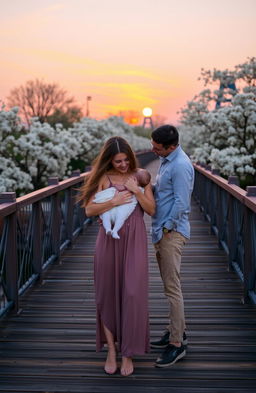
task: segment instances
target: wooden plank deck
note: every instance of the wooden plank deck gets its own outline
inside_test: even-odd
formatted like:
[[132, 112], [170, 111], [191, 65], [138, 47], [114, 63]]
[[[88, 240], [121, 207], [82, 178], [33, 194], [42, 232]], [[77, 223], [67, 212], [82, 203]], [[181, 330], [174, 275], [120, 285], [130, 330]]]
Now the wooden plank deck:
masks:
[[[135, 358], [135, 373], [127, 379], [119, 375], [107, 376], [103, 371], [106, 351], [95, 353], [95, 314], [93, 280], [93, 252], [98, 223], [93, 224], [77, 240], [72, 248], [64, 252], [60, 264], [51, 266], [45, 275], [42, 285], [38, 285], [29, 293], [22, 298], [20, 314], [12, 315], [1, 321], [0, 348], [0, 392], [47, 393], [77, 392], [86, 393], [106, 392], [121, 393], [132, 392], [181, 393], [235, 393], [256, 392], [256, 306], [242, 304], [242, 289], [240, 281], [234, 273], [227, 271], [227, 261], [225, 253], [218, 249], [216, 238], [210, 234], [208, 225], [204, 220], [197, 206], [193, 202], [193, 210], [191, 215], [192, 233], [191, 239], [185, 249], [182, 265], [182, 279], [189, 344], [186, 357], [171, 367], [164, 369], [154, 368], [154, 361], [159, 352], [153, 349], [149, 354]], [[150, 219], [147, 215], [145, 219], [148, 228], [150, 271], [150, 294], [149, 292], [151, 338], [159, 337], [167, 322], [168, 306], [163, 294], [162, 285], [149, 233]], [[155, 163], [149, 167], [154, 171]]]

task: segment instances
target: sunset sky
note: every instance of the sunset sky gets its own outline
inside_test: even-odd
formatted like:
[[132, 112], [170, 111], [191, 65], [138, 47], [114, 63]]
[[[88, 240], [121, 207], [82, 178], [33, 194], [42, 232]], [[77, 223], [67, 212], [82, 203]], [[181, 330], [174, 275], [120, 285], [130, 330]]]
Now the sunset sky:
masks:
[[0, 41], [1, 51], [0, 74], [0, 100], [4, 102], [11, 89], [35, 78], [57, 83], [69, 92], [85, 110], [86, 97], [91, 95], [90, 108], [90, 115], [98, 119], [126, 110], [142, 111], [145, 106], [152, 107], [153, 113], [165, 117], [167, 121], [177, 124], [178, 120], [177, 111], [198, 92], [203, 89], [202, 82], [198, 81], [201, 68], [210, 69], [230, 69], [256, 55], [256, 0], [85, 0], [9, 0], [0, 0]]

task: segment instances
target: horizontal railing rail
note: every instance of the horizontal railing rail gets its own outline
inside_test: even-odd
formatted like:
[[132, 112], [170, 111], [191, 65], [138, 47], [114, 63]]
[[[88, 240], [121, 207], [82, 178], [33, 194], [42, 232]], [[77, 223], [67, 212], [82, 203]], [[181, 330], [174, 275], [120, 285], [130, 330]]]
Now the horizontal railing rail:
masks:
[[58, 260], [64, 248], [71, 245], [74, 239], [91, 220], [86, 217], [84, 211], [76, 201], [77, 190], [82, 184], [86, 175], [75, 171], [70, 179], [59, 182], [57, 178], [49, 178], [49, 186], [16, 199], [14, 193], [1, 193], [0, 198], [0, 301], [0, 316], [12, 308], [17, 311], [19, 306], [18, 301], [21, 294], [36, 281], [41, 279], [43, 271], [54, 261]]
[[218, 171], [209, 169], [199, 165], [194, 165], [195, 171], [195, 185], [193, 194], [207, 220], [209, 221], [212, 232], [217, 236], [220, 248], [224, 249], [228, 256], [229, 263], [228, 268], [234, 269], [243, 282], [244, 290], [244, 302], [251, 302], [256, 303], [256, 187], [252, 186], [248, 187], [246, 191], [242, 189], [238, 186], [238, 177], [232, 176], [227, 180], [218, 175]]
[[[85, 216], [85, 212], [76, 201], [78, 190], [87, 174], [75, 170], [70, 178], [60, 182], [55, 178], [49, 178], [48, 187], [38, 190], [16, 199], [15, 192], [0, 193], [0, 317], [11, 309], [17, 311], [19, 307], [19, 297], [36, 281], [41, 280], [43, 272], [52, 263], [59, 260], [61, 254], [66, 247], [71, 246], [74, 238], [92, 221]], [[149, 150], [136, 153], [140, 166], [143, 167], [157, 157]]]

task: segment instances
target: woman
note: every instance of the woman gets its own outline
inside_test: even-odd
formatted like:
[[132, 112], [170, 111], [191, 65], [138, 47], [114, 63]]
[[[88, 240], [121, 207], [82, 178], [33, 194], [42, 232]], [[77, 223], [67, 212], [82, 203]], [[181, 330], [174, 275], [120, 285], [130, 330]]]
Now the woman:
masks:
[[[94, 162], [91, 173], [87, 177], [86, 182], [81, 191], [81, 196], [83, 200], [87, 216], [97, 216], [116, 206], [129, 203], [133, 194], [137, 197], [138, 203], [135, 209], [119, 231], [120, 239], [116, 239], [106, 234], [104, 227], [100, 226], [96, 244], [94, 263], [94, 273], [97, 314], [97, 322], [96, 345], [98, 352], [106, 342], [108, 346], [108, 353], [104, 369], [107, 374], [114, 374], [117, 370], [117, 350], [122, 354], [121, 375], [127, 376], [133, 373], [133, 366], [132, 357], [149, 351], [148, 293], [148, 278], [147, 239], [143, 215], [144, 211], [150, 215], [154, 215], [155, 205], [150, 182], [144, 187], [144, 194], [140, 189], [136, 177], [138, 170], [135, 156], [130, 146], [123, 138], [116, 136], [106, 141], [99, 155]], [[95, 204], [94, 199], [96, 193], [110, 187], [116, 187], [116, 193], [110, 201]]]

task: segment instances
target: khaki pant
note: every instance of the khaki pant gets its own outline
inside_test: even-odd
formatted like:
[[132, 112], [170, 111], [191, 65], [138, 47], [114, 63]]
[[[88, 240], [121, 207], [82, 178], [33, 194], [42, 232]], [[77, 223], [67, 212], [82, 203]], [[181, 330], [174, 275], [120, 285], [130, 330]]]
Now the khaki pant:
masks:
[[162, 240], [155, 244], [156, 256], [164, 286], [165, 295], [167, 296], [170, 306], [170, 315], [169, 313], [170, 320], [168, 328], [170, 332], [171, 342], [182, 342], [183, 334], [185, 327], [184, 305], [182, 291], [181, 289], [180, 276], [181, 256], [182, 250], [185, 244], [186, 238], [178, 232], [173, 231], [167, 234], [163, 234]]

